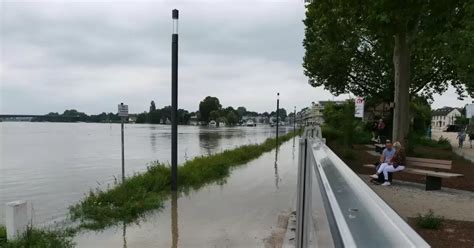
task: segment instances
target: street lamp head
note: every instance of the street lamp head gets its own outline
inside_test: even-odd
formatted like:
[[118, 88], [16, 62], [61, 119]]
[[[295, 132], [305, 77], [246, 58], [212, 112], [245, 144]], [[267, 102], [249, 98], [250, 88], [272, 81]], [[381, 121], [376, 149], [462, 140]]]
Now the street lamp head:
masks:
[[173, 27], [173, 34], [178, 34], [178, 27], [179, 11], [177, 9], [173, 9], [172, 11]]

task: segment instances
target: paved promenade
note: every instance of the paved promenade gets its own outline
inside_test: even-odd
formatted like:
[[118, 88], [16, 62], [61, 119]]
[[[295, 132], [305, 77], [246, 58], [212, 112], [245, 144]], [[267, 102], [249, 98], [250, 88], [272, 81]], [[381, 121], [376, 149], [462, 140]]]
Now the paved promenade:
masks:
[[[456, 139], [457, 135], [457, 133], [453, 132], [444, 132], [437, 130], [433, 130], [432, 133], [432, 139], [437, 140], [442, 136], [443, 137], [448, 138], [453, 148], [453, 151], [457, 154], [469, 160], [474, 163], [474, 148], [471, 148], [470, 147], [469, 140], [464, 141], [464, 146], [462, 149], [458, 148], [458, 140]], [[474, 143], [473, 146], [474, 147]]]

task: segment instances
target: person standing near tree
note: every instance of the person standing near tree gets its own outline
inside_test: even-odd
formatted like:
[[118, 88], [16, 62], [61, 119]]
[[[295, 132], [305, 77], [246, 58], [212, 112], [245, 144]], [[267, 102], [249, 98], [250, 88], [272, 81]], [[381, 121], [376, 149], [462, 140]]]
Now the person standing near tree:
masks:
[[379, 143], [381, 140], [381, 136], [384, 135], [385, 126], [386, 126], [383, 120], [384, 119], [380, 119], [377, 126], [378, 136]]

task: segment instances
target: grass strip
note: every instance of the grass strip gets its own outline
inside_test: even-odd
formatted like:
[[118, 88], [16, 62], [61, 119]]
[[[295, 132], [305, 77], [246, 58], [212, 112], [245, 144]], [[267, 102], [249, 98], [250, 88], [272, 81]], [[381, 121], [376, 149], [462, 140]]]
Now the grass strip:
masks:
[[41, 229], [34, 228], [30, 225], [24, 233], [19, 237], [14, 240], [7, 240], [6, 235], [6, 229], [4, 226], [0, 226], [0, 247], [5, 248], [23, 248], [27, 247], [50, 248], [67, 248], [74, 247], [74, 244], [72, 240], [73, 233], [68, 231], [61, 231]]
[[[123, 222], [128, 223], [135, 221], [144, 216], [147, 211], [161, 208], [164, 201], [168, 199], [171, 193], [170, 189], [171, 181], [171, 170], [169, 166], [161, 163], [156, 163], [148, 167], [147, 171], [127, 178], [124, 183], [117, 185], [111, 189], [90, 191], [83, 200], [69, 208], [71, 219], [79, 222], [81, 228], [97, 230]], [[216, 183], [223, 183], [230, 173], [231, 168], [246, 163], [275, 148], [276, 144], [275, 138], [268, 138], [265, 142], [258, 144], [245, 145], [237, 148], [208, 156], [197, 157], [178, 167], [178, 177], [179, 191], [185, 193], [191, 190], [196, 190], [207, 184]], [[279, 137], [279, 144], [289, 140], [298, 134], [292, 132]]]

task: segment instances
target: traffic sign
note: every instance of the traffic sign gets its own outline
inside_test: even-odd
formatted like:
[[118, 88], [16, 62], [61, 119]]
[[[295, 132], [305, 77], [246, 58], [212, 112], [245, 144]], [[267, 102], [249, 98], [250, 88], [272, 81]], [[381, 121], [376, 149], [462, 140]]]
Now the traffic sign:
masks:
[[123, 117], [127, 117], [128, 115], [128, 105], [125, 105], [122, 103], [118, 105], [118, 116]]
[[355, 117], [358, 118], [363, 118], [364, 114], [364, 104], [365, 102], [363, 98], [361, 97], [357, 97], [355, 100]]

